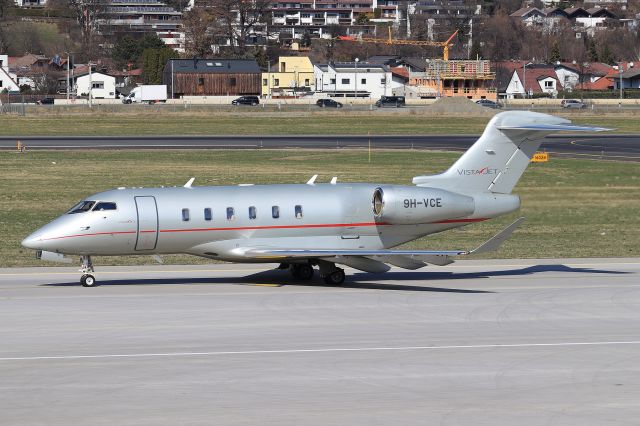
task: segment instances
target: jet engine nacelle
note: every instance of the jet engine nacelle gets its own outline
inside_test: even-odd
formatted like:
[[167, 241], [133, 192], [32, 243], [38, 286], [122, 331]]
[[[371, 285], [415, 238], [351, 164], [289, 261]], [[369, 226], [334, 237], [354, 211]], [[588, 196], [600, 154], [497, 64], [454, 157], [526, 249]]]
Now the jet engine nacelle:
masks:
[[373, 211], [377, 220], [392, 224], [412, 224], [427, 223], [464, 217], [474, 214], [475, 206], [473, 198], [441, 189], [424, 187], [383, 186], [375, 189], [372, 197]]

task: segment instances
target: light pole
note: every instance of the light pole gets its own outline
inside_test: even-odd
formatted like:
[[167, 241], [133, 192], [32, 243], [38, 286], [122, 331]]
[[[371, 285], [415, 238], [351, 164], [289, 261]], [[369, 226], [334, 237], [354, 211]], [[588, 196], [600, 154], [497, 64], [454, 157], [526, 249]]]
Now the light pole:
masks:
[[358, 93], [358, 70], [357, 65], [358, 67], [359, 58], [355, 58], [355, 98], [357, 101]]
[[270, 71], [271, 67], [270, 65], [271, 61], [269, 59], [268, 61], [268, 68], [267, 72], [268, 76], [267, 89], [268, 89], [267, 94], [267, 98], [270, 99], [271, 97], [271, 80]]
[[89, 105], [91, 109], [92, 107], [92, 66], [91, 62], [88, 63], [89, 69]]
[[623, 74], [622, 68], [623, 68], [621, 63], [619, 66], [619, 80], [620, 98], [620, 105], [622, 105], [623, 95], [623, 87], [622, 72]]
[[526, 81], [526, 63], [525, 61], [523, 68], [523, 86], [525, 100], [527, 98]]

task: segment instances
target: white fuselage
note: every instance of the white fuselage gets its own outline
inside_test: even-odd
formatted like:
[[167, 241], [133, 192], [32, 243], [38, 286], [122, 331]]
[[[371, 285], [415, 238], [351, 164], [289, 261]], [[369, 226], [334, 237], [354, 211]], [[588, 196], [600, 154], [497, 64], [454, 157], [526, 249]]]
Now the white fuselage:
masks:
[[[124, 255], [184, 253], [223, 260], [257, 262], [265, 260], [243, 258], [244, 250], [264, 247], [310, 249], [385, 249], [430, 234], [484, 220], [517, 210], [520, 203], [516, 195], [483, 193], [469, 197], [436, 189], [411, 186], [365, 184], [292, 184], [209, 187], [141, 188], [111, 190], [92, 195], [85, 200], [97, 203], [88, 211], [64, 214], [27, 237], [23, 242], [24, 247], [58, 253], [84, 255]], [[382, 215], [375, 215], [372, 203], [373, 191], [383, 187], [387, 199]], [[115, 204], [115, 209], [95, 210], [100, 202]], [[399, 214], [405, 214], [398, 224]]]

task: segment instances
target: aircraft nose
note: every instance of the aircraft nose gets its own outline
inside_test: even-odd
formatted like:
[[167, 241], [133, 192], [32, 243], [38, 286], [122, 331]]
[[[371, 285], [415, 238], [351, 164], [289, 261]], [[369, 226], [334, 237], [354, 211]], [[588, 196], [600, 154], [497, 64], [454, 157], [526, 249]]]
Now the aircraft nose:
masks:
[[38, 233], [36, 232], [37, 233], [33, 233], [25, 238], [21, 243], [22, 246], [29, 249], [41, 249], [41, 246], [42, 242]]

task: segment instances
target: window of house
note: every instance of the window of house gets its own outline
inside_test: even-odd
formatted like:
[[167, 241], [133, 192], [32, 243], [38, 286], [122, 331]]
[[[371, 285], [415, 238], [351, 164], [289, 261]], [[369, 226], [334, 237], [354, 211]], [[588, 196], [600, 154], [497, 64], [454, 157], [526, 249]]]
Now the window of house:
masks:
[[343, 78], [341, 81], [342, 84], [350, 84], [350, 79], [348, 78]]
[[190, 216], [189, 209], [185, 208], [183, 209], [182, 210], [182, 220], [184, 221], [188, 221], [190, 220]]
[[333, 78], [331, 79], [330, 80], [330, 84], [334, 85], [336, 84], [336, 80], [337, 79]]
[[383, 86], [384, 85], [386, 84], [386, 80], [385, 78], [381, 78], [380, 82]]
[[234, 209], [233, 207], [228, 207], [226, 210], [227, 219], [231, 221], [231, 220], [235, 220], [235, 216]]
[[304, 85], [307, 86], [311, 85], [310, 84], [310, 80], [309, 79], [305, 79], [304, 81]]
[[92, 82], [92, 89], [104, 89], [104, 82], [100, 81], [96, 81]]
[[263, 79], [263, 86], [267, 86], [268, 84], [268, 79]]
[[234, 87], [235, 85], [236, 87], [236, 79], [235, 77], [231, 77], [230, 80], [230, 86]]
[[249, 219], [254, 220], [252, 219], [256, 219], [257, 215], [257, 210], [255, 206], [250, 206], [249, 209]]
[[364, 78], [362, 79], [361, 80], [361, 84], [364, 84], [362, 85], [366, 84], [366, 79]]
[[211, 208], [205, 208], [204, 211], [204, 217], [205, 221], [211, 221], [212, 219], [212, 212]]
[[300, 205], [296, 205], [295, 208], [295, 216], [297, 219], [301, 219], [303, 216], [302, 206]]
[[280, 85], [279, 80], [280, 79], [276, 78], [274, 80], [274, 84], [275, 86], [279, 86]]
[[552, 88], [553, 86], [553, 82], [551, 81], [545, 81], [545, 88]]
[[1, 79], [0, 81], [0, 87], [4, 86], [3, 85], [3, 81]]
[[198, 85], [204, 85], [204, 77], [199, 77], [198, 80]]
[[272, 206], [272, 218], [277, 219], [278, 219], [280, 215], [279, 210], [279, 206]]

